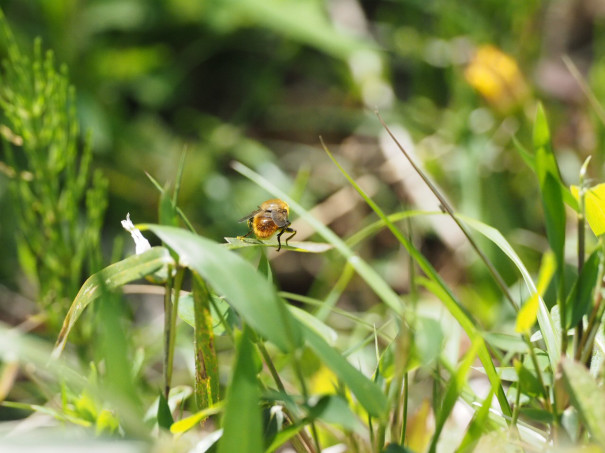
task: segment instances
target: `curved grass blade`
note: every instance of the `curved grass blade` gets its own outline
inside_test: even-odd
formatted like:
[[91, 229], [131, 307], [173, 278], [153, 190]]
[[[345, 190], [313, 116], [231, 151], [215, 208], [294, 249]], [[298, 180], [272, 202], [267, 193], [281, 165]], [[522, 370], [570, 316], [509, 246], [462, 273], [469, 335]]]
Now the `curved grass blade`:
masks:
[[372, 416], [379, 417], [383, 416], [386, 412], [388, 408], [388, 403], [385, 395], [377, 385], [362, 374], [349, 363], [343, 355], [333, 348], [328, 345], [322, 337], [309, 327], [303, 326], [304, 335], [308, 345], [326, 366], [328, 367], [348, 386], [359, 402]]
[[449, 382], [445, 395], [441, 404], [441, 408], [437, 417], [435, 431], [429, 449], [429, 453], [434, 453], [442, 430], [448, 417], [453, 409], [456, 402], [464, 387], [467, 382], [467, 377], [478, 350], [483, 343], [483, 339], [479, 336], [471, 338], [471, 345], [457, 371], [452, 376]]
[[64, 347], [69, 334], [81, 314], [88, 305], [101, 295], [103, 290], [112, 289], [119, 287], [125, 284], [152, 274], [174, 262], [167, 249], [161, 247], [154, 247], [146, 252], [131, 256], [119, 262], [109, 266], [88, 278], [81, 288], [73, 302], [64, 321], [52, 354], [53, 359], [59, 357]]
[[505, 253], [518, 269], [529, 291], [530, 295], [538, 294], [538, 300], [539, 304], [538, 313], [538, 322], [551, 364], [554, 370], [560, 359], [560, 337], [556, 335], [556, 329], [550, 314], [542, 298], [539, 294], [530, 274], [525, 266], [510, 244], [498, 230], [488, 225], [476, 220], [460, 215], [458, 215], [467, 225], [483, 235], [491, 241]]
[[290, 313], [284, 301], [279, 297], [271, 283], [260, 275], [250, 263], [215, 242], [179, 228], [157, 225], [144, 225], [140, 228], [149, 229], [179, 255], [179, 264], [188, 267], [197, 273], [217, 292], [225, 297], [251, 327], [284, 351], [291, 351], [302, 345], [302, 335], [298, 324]]
[[292, 210], [308, 223], [351, 264], [359, 275], [370, 287], [382, 301], [398, 314], [402, 314], [402, 308], [403, 302], [400, 298], [378, 273], [365, 261], [358, 256], [347, 246], [343, 240], [339, 237], [329, 228], [319, 221], [306, 211], [303, 207], [290, 197], [281, 189], [244, 165], [236, 161], [232, 163], [232, 167], [238, 172], [276, 196], [287, 202]]
[[[384, 302], [397, 313], [402, 314], [402, 302], [380, 275], [350, 249], [335, 233], [313, 217], [281, 189], [239, 162], [233, 163], [234, 169], [270, 192], [287, 202], [292, 210], [298, 214], [312, 226], [348, 260], [358, 273]], [[363, 191], [348, 174], [343, 170], [327, 150], [329, 155], [344, 175], [368, 204], [381, 218], [397, 238], [406, 248], [410, 254], [417, 262], [422, 270], [434, 281], [436, 286], [440, 288], [440, 293], [446, 306], [471, 338], [476, 335], [477, 330], [471, 318], [465, 313], [460, 304], [425, 257], [403, 236], [380, 209]], [[483, 345], [478, 354], [485, 368], [491, 383], [496, 389], [496, 394], [505, 415], [511, 416], [510, 407], [499, 380], [487, 348]]]

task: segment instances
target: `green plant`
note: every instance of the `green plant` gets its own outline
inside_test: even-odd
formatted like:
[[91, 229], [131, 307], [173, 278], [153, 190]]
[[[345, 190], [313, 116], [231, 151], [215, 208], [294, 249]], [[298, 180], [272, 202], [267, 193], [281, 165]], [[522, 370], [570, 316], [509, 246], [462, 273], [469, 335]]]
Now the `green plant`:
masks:
[[36, 301], [50, 325], [56, 328], [80, 285], [84, 275], [94, 272], [102, 266], [100, 232], [107, 203], [107, 182], [100, 172], [95, 172], [91, 179], [91, 162], [92, 154], [89, 136], [82, 141], [76, 114], [74, 89], [69, 84], [65, 65], [58, 71], [51, 51], [43, 52], [41, 41], [37, 40], [31, 57], [19, 49], [2, 13], [0, 11], [0, 42], [6, 54], [0, 79], [0, 106], [2, 117], [3, 154], [7, 165], [6, 174], [10, 175], [10, 186], [17, 226], [15, 236], [20, 265], [36, 288]]

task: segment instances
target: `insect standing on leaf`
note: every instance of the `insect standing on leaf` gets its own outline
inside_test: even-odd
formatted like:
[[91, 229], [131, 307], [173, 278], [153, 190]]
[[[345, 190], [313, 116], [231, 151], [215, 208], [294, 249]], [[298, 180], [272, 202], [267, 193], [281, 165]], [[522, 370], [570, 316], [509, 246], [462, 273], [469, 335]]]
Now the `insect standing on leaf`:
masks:
[[288, 241], [296, 234], [296, 230], [290, 228], [291, 223], [288, 219], [289, 213], [289, 205], [285, 202], [279, 199], [271, 199], [262, 203], [256, 210], [239, 220], [239, 222], [247, 221], [250, 231], [245, 235], [240, 237], [247, 237], [253, 232], [258, 239], [267, 239], [277, 232], [277, 236], [278, 246], [277, 251], [281, 250], [281, 236], [285, 233], [293, 233], [285, 239], [288, 246]]

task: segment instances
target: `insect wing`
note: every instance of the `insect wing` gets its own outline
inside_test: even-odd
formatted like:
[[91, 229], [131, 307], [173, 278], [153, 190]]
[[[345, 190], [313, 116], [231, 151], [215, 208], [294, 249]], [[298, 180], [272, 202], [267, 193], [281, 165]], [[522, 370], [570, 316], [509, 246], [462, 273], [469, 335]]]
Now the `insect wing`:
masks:
[[288, 220], [288, 218], [287, 211], [283, 210], [278, 210], [276, 211], [272, 211], [271, 213], [271, 217], [273, 221], [279, 228], [287, 226], [291, 223]]
[[252, 212], [246, 216], [237, 221], [240, 223], [248, 220], [252, 218], [259, 213], [262, 212], [262, 209], [258, 208], [258, 209]]

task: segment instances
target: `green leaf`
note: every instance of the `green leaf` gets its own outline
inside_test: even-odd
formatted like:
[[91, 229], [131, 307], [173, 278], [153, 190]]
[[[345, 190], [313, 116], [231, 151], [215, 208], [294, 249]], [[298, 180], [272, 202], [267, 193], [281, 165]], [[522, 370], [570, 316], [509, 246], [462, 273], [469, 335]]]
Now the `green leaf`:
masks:
[[[262, 247], [277, 248], [278, 244], [275, 238], [268, 240], [262, 240], [251, 238], [226, 237], [224, 238], [227, 243], [227, 247], [232, 250], [248, 247]], [[306, 241], [299, 242], [294, 240], [287, 245], [283, 241], [281, 248], [283, 250], [312, 253], [324, 253], [332, 249], [334, 247], [327, 243], [312, 242]]]
[[534, 398], [543, 395], [543, 389], [538, 379], [535, 374], [526, 367], [523, 363], [518, 360], [514, 360], [514, 365], [516, 372], [518, 376], [518, 382], [520, 387], [518, 390], [527, 395]]
[[169, 429], [174, 422], [167, 400], [164, 396], [163, 392], [160, 392], [158, 404], [157, 419], [158, 425], [162, 428]]
[[[541, 148], [545, 148], [550, 149], [551, 143], [550, 133], [544, 109], [540, 102], [537, 107], [536, 116], [534, 124], [533, 133], [533, 145], [536, 150]], [[556, 164], [554, 168], [556, 170]], [[553, 169], [551, 166], [551, 170]]]
[[361, 423], [353, 413], [345, 400], [340, 395], [323, 395], [309, 410], [309, 416], [314, 419], [320, 419], [324, 422], [338, 425], [348, 431], [353, 432], [363, 433], [364, 429]]
[[260, 400], [260, 390], [257, 378], [257, 366], [255, 362], [255, 350], [251, 338], [252, 334], [249, 329], [245, 327], [237, 343], [237, 354], [231, 381], [227, 391], [225, 413], [223, 419], [223, 434], [218, 446], [218, 453], [258, 453], [263, 451], [262, 424], [261, 412], [259, 404]]
[[605, 420], [605, 391], [598, 384], [583, 365], [567, 358], [562, 360], [561, 364], [563, 372], [563, 379], [570, 396], [572, 405], [575, 407], [593, 438], [602, 448], [605, 448], [605, 431], [603, 428], [603, 420]]
[[250, 263], [216, 243], [187, 231], [169, 226], [147, 225], [142, 226], [152, 231], [173, 250], [179, 255], [179, 264], [188, 267], [202, 277], [216, 292], [225, 297], [251, 327], [284, 351], [290, 351], [302, 345], [302, 336], [299, 325], [290, 313], [285, 302], [278, 296], [273, 285], [257, 272]]
[[556, 267], [554, 257], [550, 252], [544, 255], [540, 269], [537, 287], [537, 291], [531, 295], [529, 299], [521, 308], [517, 314], [516, 325], [516, 331], [520, 333], [528, 333], [536, 322], [539, 309], [539, 298], [542, 297], [550, 282], [554, 273]]
[[590, 256], [583, 265], [582, 270], [575, 283], [565, 305], [567, 312], [566, 320], [568, 328], [576, 326], [582, 317], [589, 312], [593, 299], [593, 292], [597, 282], [600, 260], [600, 249], [596, 249]]
[[173, 262], [168, 250], [162, 247], [155, 247], [139, 255], [133, 255], [100, 271], [88, 278], [81, 288], [73, 302], [64, 321], [52, 354], [54, 358], [59, 357], [64, 347], [69, 334], [81, 314], [88, 305], [103, 294], [103, 290], [109, 290], [117, 288], [133, 281], [155, 273]]
[[380, 387], [365, 376], [350, 364], [343, 355], [330, 346], [313, 330], [307, 326], [303, 326], [304, 335], [308, 345], [325, 365], [329, 368], [346, 384], [362, 406], [367, 410], [369, 414], [376, 417], [380, 417], [384, 415], [388, 408], [387, 400]]
[[561, 279], [564, 266], [565, 227], [566, 220], [565, 209], [562, 198], [560, 186], [557, 182], [552, 174], [548, 173], [545, 177], [541, 188], [542, 192], [542, 199], [545, 216], [547, 236], [549, 244], [555, 255], [557, 262], [557, 275]]

